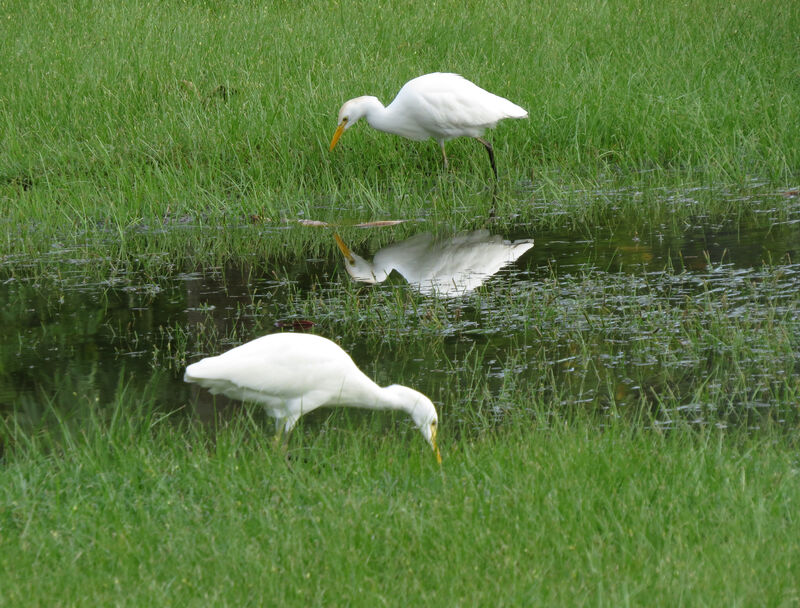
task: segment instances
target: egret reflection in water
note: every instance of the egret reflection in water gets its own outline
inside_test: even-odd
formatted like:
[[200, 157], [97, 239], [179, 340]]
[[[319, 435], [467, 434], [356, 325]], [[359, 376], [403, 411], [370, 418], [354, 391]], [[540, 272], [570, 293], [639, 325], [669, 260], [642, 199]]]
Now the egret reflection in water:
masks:
[[371, 262], [352, 252], [339, 236], [335, 235], [336, 241], [344, 256], [346, 270], [354, 280], [371, 284], [383, 282], [395, 269], [411, 285], [425, 295], [458, 296], [475, 289], [504, 267], [514, 262], [533, 246], [533, 239], [524, 239], [511, 242], [486, 230], [459, 233], [449, 238], [437, 239], [430, 233], [422, 233], [405, 240], [383, 247], [375, 253]]

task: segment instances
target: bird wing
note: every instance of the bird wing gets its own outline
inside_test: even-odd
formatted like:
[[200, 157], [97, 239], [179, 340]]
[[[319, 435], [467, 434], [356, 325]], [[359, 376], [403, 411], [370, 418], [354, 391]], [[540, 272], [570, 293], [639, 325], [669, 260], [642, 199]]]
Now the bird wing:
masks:
[[491, 235], [486, 229], [458, 234], [448, 239], [428, 243], [424, 251], [416, 251], [414, 257], [402, 260], [398, 258], [395, 263], [397, 270], [412, 284], [417, 285], [424, 294], [434, 291], [444, 295], [455, 295], [475, 288], [506, 265], [513, 262], [533, 245], [532, 241], [510, 243], [498, 235]]
[[221, 393], [229, 397], [262, 404], [279, 417], [287, 416], [293, 404], [301, 403], [303, 413], [324, 405], [331, 405], [353, 401], [366, 389], [378, 388], [358, 368], [346, 352], [330, 341], [312, 335], [294, 334], [273, 334], [246, 343], [219, 356], [206, 358], [188, 367], [185, 378], [201, 385], [216, 394]]
[[395, 112], [412, 116], [417, 121], [419, 128], [427, 132], [429, 136], [441, 141], [460, 136], [480, 137], [487, 128], [492, 128], [503, 118], [521, 118], [527, 116], [527, 111], [506, 99], [488, 92], [457, 74], [433, 73], [411, 80], [401, 90], [390, 106]]

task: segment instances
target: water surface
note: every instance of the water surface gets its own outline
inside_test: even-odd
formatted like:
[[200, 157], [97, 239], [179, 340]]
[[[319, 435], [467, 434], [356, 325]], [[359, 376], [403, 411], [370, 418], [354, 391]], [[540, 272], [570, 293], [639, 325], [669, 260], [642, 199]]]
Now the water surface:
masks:
[[[0, 279], [3, 338], [0, 350], [0, 411], [36, 421], [48, 408], [75, 412], [90, 402], [107, 403], [123, 392], [154, 401], [159, 408], [207, 417], [217, 401], [181, 381], [183, 365], [271, 331], [310, 330], [340, 342], [366, 372], [381, 383], [404, 382], [430, 394], [451, 420], [469, 424], [474, 375], [484, 376], [486, 391], [499, 396], [510, 390], [551, 400], [553, 407], [580, 403], [600, 409], [614, 405], [657, 403], [660, 395], [677, 395], [681, 408], [697, 421], [706, 416], [703, 399], [715, 393], [698, 379], [711, 370], [719, 389], [732, 391], [732, 407], [786, 407], [774, 397], [797, 370], [800, 226], [791, 219], [780, 224], [698, 223], [675, 228], [659, 225], [646, 234], [616, 230], [587, 235], [568, 232], [533, 233], [523, 226], [502, 233], [488, 229], [459, 233], [424, 230], [392, 240], [391, 233], [380, 233], [388, 244], [371, 251], [356, 246], [348, 250], [369, 266], [373, 281], [348, 273], [348, 260], [331, 236], [327, 255], [234, 262], [222, 268], [198, 268], [157, 276], [143, 272], [88, 274], [77, 252], [55, 248], [28, 273], [18, 260]], [[758, 354], [757, 349], [739, 350], [726, 362], [725, 346], [713, 326], [716, 319], [735, 320], [738, 314], [744, 334], [754, 341], [762, 327], [788, 333], [788, 351]], [[258, 227], [241, 227], [259, 238], [288, 238]], [[434, 280], [408, 270], [426, 265], [438, 274]], [[758, 376], [762, 355], [771, 361], [768, 378]], [[500, 252], [475, 254], [479, 247], [507, 248]], [[507, 259], [479, 267], [492, 254]], [[458, 266], [451, 279], [440, 275]], [[405, 255], [403, 273], [395, 262]]]

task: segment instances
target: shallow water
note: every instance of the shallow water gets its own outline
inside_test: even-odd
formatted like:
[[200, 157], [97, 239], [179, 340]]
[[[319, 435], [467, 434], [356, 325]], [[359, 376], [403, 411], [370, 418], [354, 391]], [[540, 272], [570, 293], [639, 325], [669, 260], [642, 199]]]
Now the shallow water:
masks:
[[[352, 250], [370, 268], [366, 283], [347, 275], [348, 260], [332, 239], [328, 255], [306, 259], [277, 258], [255, 265], [244, 263], [161, 276], [127, 273], [89, 279], [74, 252], [56, 249], [37, 264], [48, 270], [28, 275], [18, 267], [0, 277], [0, 309], [4, 318], [0, 357], [0, 412], [35, 422], [48, 409], [71, 413], [91, 402], [108, 403], [123, 394], [153, 401], [165, 411], [180, 409], [204, 419], [222, 403], [182, 382], [182, 367], [202, 356], [220, 352], [263, 333], [301, 328], [296, 323], [313, 324], [313, 332], [338, 340], [366, 372], [382, 384], [401, 381], [429, 393], [453, 423], [474, 424], [475, 374], [485, 376], [485, 389], [495, 396], [532, 394], [551, 402], [553, 406], [584, 404], [588, 408], [657, 403], [660, 395], [678, 395], [679, 409], [658, 417], [663, 425], [679, 414], [700, 422], [707, 414], [704, 401], [718, 391], [732, 391], [731, 405], [749, 409], [783, 407], [774, 396], [797, 370], [797, 323], [788, 328], [788, 352], [772, 354], [749, 348], [725, 363], [725, 346], [710, 326], [720, 317], [733, 324], [739, 316], [753, 341], [772, 319], [798, 317], [800, 224], [791, 220], [765, 227], [729, 223], [655, 227], [649, 234], [599, 232], [589, 237], [571, 232], [531, 233], [524, 227], [500, 234], [490, 231], [430, 234], [423, 230], [374, 251]], [[762, 356], [776, 364], [767, 377], [759, 377]], [[501, 420], [508, 404], [499, 399], [490, 416]], [[714, 370], [711, 387], [696, 379]]]

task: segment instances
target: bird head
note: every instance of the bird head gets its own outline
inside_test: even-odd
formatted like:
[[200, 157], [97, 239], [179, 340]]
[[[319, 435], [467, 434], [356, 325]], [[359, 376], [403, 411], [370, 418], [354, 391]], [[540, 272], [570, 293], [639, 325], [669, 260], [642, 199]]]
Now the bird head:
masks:
[[351, 251], [338, 234], [333, 234], [336, 242], [345, 259], [345, 267], [348, 273], [354, 280], [370, 284], [374, 284], [382, 281], [386, 279], [387, 273], [384, 271], [377, 273], [381, 276], [376, 275], [375, 269], [371, 263]]
[[342, 134], [360, 119], [366, 115], [370, 108], [376, 104], [382, 107], [378, 99], [372, 96], [361, 96], [347, 101], [342, 106], [338, 115], [338, 126], [332, 138], [330, 145], [329, 150], [332, 151]]
[[438, 416], [435, 407], [429, 398], [414, 389], [400, 385], [391, 385], [385, 389], [390, 391], [409, 414], [422, 435], [432, 448], [440, 465], [442, 461], [441, 456], [436, 440], [438, 429]]

